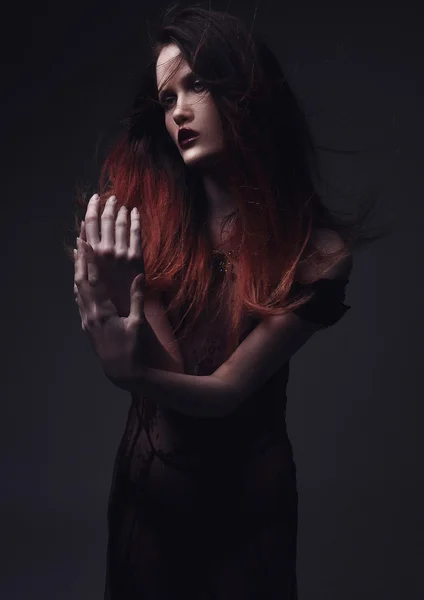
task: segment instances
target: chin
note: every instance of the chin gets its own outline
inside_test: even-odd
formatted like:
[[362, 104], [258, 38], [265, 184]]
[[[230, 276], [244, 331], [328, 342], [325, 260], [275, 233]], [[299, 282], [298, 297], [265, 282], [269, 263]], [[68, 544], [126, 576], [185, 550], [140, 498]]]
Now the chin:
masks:
[[182, 157], [187, 167], [200, 168], [207, 168], [216, 165], [222, 157], [222, 150], [214, 151], [203, 151], [199, 148], [191, 148], [186, 151], [182, 153]]

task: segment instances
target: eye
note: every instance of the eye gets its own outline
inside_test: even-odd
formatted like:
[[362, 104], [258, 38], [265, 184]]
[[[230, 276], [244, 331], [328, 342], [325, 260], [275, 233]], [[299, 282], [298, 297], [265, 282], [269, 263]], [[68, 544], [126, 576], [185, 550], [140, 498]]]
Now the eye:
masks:
[[162, 107], [166, 110], [169, 106], [169, 102], [168, 101], [171, 97], [172, 96], [167, 96], [162, 99], [161, 102]]
[[[200, 93], [206, 90], [206, 88], [203, 84], [200, 79], [195, 79], [192, 84], [191, 87], [196, 93]], [[174, 100], [176, 96], [172, 95], [164, 96], [161, 100], [161, 104], [162, 106], [165, 110], [169, 108], [169, 106], [170, 102]]]
[[200, 79], [198, 79], [193, 82], [193, 90], [195, 87], [200, 88], [200, 91], [204, 91], [205, 90], [205, 86], [202, 83]]

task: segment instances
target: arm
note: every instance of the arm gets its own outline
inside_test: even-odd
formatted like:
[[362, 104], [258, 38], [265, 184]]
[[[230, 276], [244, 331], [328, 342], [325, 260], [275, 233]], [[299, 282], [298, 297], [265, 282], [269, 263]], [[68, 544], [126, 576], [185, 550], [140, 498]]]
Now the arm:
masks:
[[208, 418], [224, 417], [232, 413], [249, 396], [262, 386], [312, 335], [320, 326], [302, 319], [291, 313], [272, 317], [261, 322], [238, 347], [228, 360], [223, 363], [211, 376], [194, 376], [147, 367], [141, 367], [139, 375], [131, 390], [136, 396], [140, 394], [152, 397], [161, 407], [173, 409], [188, 416]]
[[145, 366], [178, 373], [184, 373], [184, 362], [181, 354], [180, 349], [164, 310], [159, 292], [148, 292], [145, 296], [144, 308], [145, 320], [143, 326], [144, 331], [143, 336], [143, 349], [141, 360]]
[[[216, 370], [213, 375], [226, 382], [232, 391], [232, 397], [236, 407], [240, 404], [250, 395], [254, 393], [301, 348], [312, 335], [321, 328], [321, 324], [315, 324], [291, 312], [285, 314], [272, 317], [261, 322], [249, 336], [244, 340], [227, 361]], [[325, 279], [348, 280], [353, 264], [352, 255], [346, 254], [324, 272]], [[331, 251], [337, 248], [341, 240], [336, 236], [329, 236], [324, 230], [318, 241], [322, 251], [326, 247]]]
[[[305, 320], [292, 313], [288, 313], [264, 320], [247, 337], [229, 358], [211, 376], [194, 376], [177, 373], [167, 373], [163, 371], [146, 367], [142, 369], [132, 391], [154, 397], [159, 405], [176, 410], [190, 416], [211, 417], [224, 417], [234, 411], [250, 395], [254, 393], [303, 346], [310, 337], [318, 330], [321, 326]], [[347, 278], [352, 267], [352, 256], [345, 256], [325, 274], [326, 278]]]
[[238, 347], [228, 360], [223, 363], [211, 376], [195, 376], [177, 372], [172, 372], [144, 366], [138, 371], [139, 375], [132, 385], [130, 390], [136, 397], [145, 395], [154, 399], [161, 407], [173, 409], [188, 416], [204, 418], [224, 417], [231, 413], [250, 395], [258, 389], [319, 329], [319, 325], [305, 321], [293, 314], [272, 317], [260, 323]]
[[212, 376], [194, 376], [184, 374], [184, 362], [178, 344], [164, 310], [159, 293], [149, 292], [145, 296], [144, 312], [146, 319], [144, 323], [143, 353], [141, 361], [143, 366], [140, 370], [140, 376], [131, 391], [135, 396], [144, 395], [153, 397], [160, 406], [177, 410], [186, 415], [196, 417], [214, 417], [222, 415], [223, 407], [230, 406], [229, 389], [221, 380]]
[[207, 376], [188, 375], [183, 373], [166, 371], [143, 366], [139, 370], [139, 376], [133, 383], [129, 391], [136, 397], [145, 395], [154, 399], [162, 408], [169, 408], [191, 417], [212, 418], [224, 416], [234, 404], [233, 397], [233, 391], [227, 382], [214, 374]]
[[139, 377], [130, 391], [136, 396], [141, 395], [151, 396], [160, 406], [176, 410], [186, 415], [196, 417], [220, 417], [230, 404], [230, 391], [227, 385], [218, 378], [212, 376], [196, 376], [184, 374], [184, 362], [178, 344], [165, 313], [160, 297], [160, 293], [150, 292], [145, 297], [144, 312], [146, 319], [143, 326], [145, 330], [143, 341], [143, 353], [141, 359], [142, 366]]

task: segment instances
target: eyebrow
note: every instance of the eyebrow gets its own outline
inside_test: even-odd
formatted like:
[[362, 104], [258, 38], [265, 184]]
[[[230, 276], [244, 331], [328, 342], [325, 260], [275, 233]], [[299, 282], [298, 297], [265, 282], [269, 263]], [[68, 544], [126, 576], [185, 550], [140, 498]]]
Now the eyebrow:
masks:
[[[190, 71], [183, 76], [181, 80], [184, 84], [193, 79], [195, 75], [194, 75], [193, 71]], [[170, 88], [166, 87], [162, 89], [158, 95], [158, 99], [160, 102], [163, 98], [164, 94], [168, 92]]]

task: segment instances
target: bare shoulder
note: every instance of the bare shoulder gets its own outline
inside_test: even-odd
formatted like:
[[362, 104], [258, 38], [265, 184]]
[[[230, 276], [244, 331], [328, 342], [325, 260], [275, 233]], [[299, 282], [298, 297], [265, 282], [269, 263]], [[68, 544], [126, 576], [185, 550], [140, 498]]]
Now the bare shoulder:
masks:
[[311, 244], [324, 254], [329, 254], [339, 250], [343, 247], [343, 242], [342, 238], [339, 233], [335, 231], [328, 228], [319, 227], [315, 227], [312, 231], [310, 240]]
[[323, 256], [328, 256], [328, 261], [320, 265], [319, 270], [317, 266], [303, 263], [299, 263], [296, 273], [296, 279], [303, 282], [311, 281], [317, 278], [342, 279], [348, 279], [353, 266], [353, 257], [351, 253], [347, 251], [343, 254], [335, 261], [333, 254], [343, 249], [344, 245], [344, 241], [339, 233], [331, 229], [322, 227], [315, 227], [312, 231], [309, 242], [309, 246], [317, 250]]

